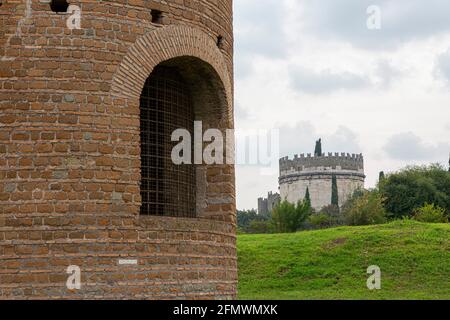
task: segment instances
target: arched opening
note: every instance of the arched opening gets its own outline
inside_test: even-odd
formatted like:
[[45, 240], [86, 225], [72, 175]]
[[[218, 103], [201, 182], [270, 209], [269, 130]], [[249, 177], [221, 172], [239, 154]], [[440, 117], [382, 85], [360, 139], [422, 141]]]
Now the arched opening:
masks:
[[192, 135], [193, 131], [194, 117], [191, 94], [185, 80], [176, 67], [158, 66], [153, 71], [144, 86], [140, 99], [141, 143], [141, 193], [142, 199], [141, 214], [148, 215], [195, 216], [195, 167], [189, 164], [175, 165], [170, 157], [173, 146], [171, 139], [172, 132], [180, 128], [187, 129]]
[[171, 137], [173, 132], [178, 129], [186, 129], [191, 133], [192, 156], [194, 151], [194, 121], [202, 121], [203, 129], [211, 128], [226, 129], [224, 122], [228, 110], [223, 86], [217, 74], [211, 66], [199, 59], [191, 57], [180, 57], [163, 62], [155, 67], [146, 81], [140, 97], [141, 149], [141, 215], [148, 215], [182, 217], [198, 217], [206, 206], [207, 192], [206, 167], [202, 165], [188, 164], [174, 164], [171, 157], [173, 147], [180, 142], [172, 142]]

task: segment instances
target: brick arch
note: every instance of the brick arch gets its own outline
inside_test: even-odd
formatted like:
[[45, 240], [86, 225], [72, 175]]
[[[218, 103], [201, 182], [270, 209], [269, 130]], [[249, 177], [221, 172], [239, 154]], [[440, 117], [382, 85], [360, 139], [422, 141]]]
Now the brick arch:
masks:
[[221, 52], [216, 43], [210, 35], [198, 29], [186, 26], [179, 26], [171, 25], [148, 33], [139, 38], [130, 48], [118, 67], [112, 82], [111, 91], [112, 96], [118, 98], [130, 99], [133, 105], [138, 101], [146, 80], [154, 68], [161, 63], [176, 58], [185, 56], [198, 58], [212, 67], [222, 82], [226, 97], [227, 108], [226, 112], [229, 123], [232, 123], [232, 84], [226, 62]]

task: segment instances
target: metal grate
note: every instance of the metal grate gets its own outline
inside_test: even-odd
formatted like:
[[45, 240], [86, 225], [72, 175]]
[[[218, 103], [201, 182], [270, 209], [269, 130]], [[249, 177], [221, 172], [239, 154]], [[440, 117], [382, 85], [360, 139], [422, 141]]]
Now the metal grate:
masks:
[[178, 143], [171, 141], [171, 135], [174, 130], [181, 128], [186, 129], [193, 133], [194, 116], [190, 93], [183, 78], [178, 72], [177, 68], [158, 66], [154, 70], [146, 82], [140, 100], [141, 138], [141, 170], [142, 174], [141, 189], [142, 202], [141, 214], [146, 215], [185, 217], [195, 217], [195, 165], [174, 165], [171, 159], [172, 148]]

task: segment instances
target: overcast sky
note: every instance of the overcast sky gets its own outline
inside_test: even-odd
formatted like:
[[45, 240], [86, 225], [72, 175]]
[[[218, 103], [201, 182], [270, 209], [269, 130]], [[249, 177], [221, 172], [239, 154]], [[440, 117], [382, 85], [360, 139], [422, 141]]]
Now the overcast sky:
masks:
[[[236, 127], [245, 129], [280, 128], [281, 156], [291, 156], [295, 154], [313, 152], [316, 139], [323, 138], [323, 152], [364, 153], [367, 179], [365, 187], [374, 187], [380, 171], [394, 171], [407, 165], [439, 162], [446, 165], [449, 157], [450, 145], [450, 0], [441, 0], [234, 0], [235, 34], [235, 102]], [[237, 170], [237, 204], [239, 209], [257, 208], [257, 197], [266, 195], [268, 191], [278, 191], [278, 175], [261, 175], [260, 167], [238, 165]], [[381, 29], [368, 30], [366, 23], [369, 16], [366, 11], [370, 5], [377, 5], [381, 10]]]

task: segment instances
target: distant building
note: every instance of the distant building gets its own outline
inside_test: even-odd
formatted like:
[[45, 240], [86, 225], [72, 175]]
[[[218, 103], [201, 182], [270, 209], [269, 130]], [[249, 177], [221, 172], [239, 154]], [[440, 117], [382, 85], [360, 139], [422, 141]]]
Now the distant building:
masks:
[[364, 170], [364, 160], [362, 154], [334, 153], [330, 153], [326, 154], [322, 153], [321, 140], [316, 142], [316, 150], [314, 155], [308, 154], [295, 155], [293, 160], [286, 157], [280, 159], [280, 171], [279, 182], [281, 199], [294, 203], [304, 199], [308, 189], [313, 209], [319, 210], [326, 206], [331, 204], [332, 192], [332, 184], [333, 176], [336, 177], [338, 193], [338, 200], [339, 206], [343, 205], [353, 193], [356, 189], [364, 188], [365, 177]]
[[276, 193], [269, 192], [267, 198], [258, 198], [258, 214], [263, 215], [270, 215], [274, 207], [276, 207], [280, 202], [280, 198], [281, 200], [280, 194]]

